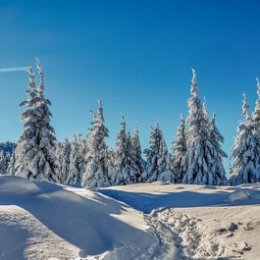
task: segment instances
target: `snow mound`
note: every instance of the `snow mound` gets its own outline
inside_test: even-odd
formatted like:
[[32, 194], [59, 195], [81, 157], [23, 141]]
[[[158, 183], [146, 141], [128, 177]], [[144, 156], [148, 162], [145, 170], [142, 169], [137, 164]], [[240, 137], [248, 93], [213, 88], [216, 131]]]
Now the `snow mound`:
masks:
[[[126, 260], [135, 259], [151, 259], [157, 243], [156, 239], [145, 222], [142, 214], [122, 203], [114, 200], [103, 195], [85, 189], [67, 188], [64, 186], [47, 183], [32, 182], [16, 177], [6, 177], [0, 176], [0, 260], [42, 260], [57, 259], [61, 260], [76, 259], [106, 259], [113, 260], [122, 259]], [[147, 258], [147, 250], [151, 256]]]

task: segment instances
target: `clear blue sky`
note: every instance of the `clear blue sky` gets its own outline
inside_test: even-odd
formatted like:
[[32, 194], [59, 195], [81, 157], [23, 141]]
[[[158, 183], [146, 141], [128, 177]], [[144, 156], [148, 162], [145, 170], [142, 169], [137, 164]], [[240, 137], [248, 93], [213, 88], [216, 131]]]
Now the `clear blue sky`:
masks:
[[[174, 137], [180, 113], [186, 115], [192, 67], [197, 70], [201, 98], [206, 95], [209, 112], [216, 112], [218, 125], [226, 140], [224, 148], [229, 153], [241, 114], [241, 100], [243, 91], [247, 92], [252, 109], [256, 98], [256, 76], [260, 76], [260, 1], [219, 0], [215, 1], [156, 1], [150, 0], [126, 1], [78, 0], [54, 1], [6, 1], [2, 0], [0, 4], [0, 68], [23, 66], [33, 64], [35, 55], [40, 58], [46, 75], [46, 94], [53, 103], [52, 110], [54, 117], [52, 122], [56, 130], [58, 138], [71, 137], [73, 132], [86, 133], [91, 119], [89, 111], [95, 109], [97, 99], [103, 99], [106, 123], [110, 131], [109, 145], [113, 146], [119, 127], [120, 114], [124, 114], [130, 131], [139, 123], [143, 147], [149, 144], [149, 126], [159, 121], [169, 145]], [[21, 112], [18, 105], [25, 96], [24, 92], [27, 86], [27, 75], [23, 72], [0, 74], [0, 118], [1, 140], [18, 140], [23, 124], [18, 120]]]

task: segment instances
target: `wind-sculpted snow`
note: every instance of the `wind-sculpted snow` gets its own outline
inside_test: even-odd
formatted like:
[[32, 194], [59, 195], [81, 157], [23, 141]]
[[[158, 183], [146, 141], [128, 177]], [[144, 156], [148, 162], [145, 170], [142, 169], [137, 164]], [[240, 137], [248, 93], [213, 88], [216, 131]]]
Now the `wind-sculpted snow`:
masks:
[[[0, 243], [0, 260], [16, 260], [31, 259], [36, 260], [40, 259], [45, 260], [54, 257], [59, 260], [72, 259], [78, 257], [86, 257], [103, 254], [114, 255], [114, 258], [102, 258], [105, 259], [134, 259], [144, 252], [150, 247], [153, 252], [152, 245], [156, 243], [156, 239], [152, 233], [148, 231], [148, 227], [145, 223], [141, 214], [121, 203], [108, 198], [101, 194], [94, 193], [90, 191], [75, 188], [70, 191], [61, 186], [53, 184], [36, 182], [32, 182], [16, 177], [0, 177], [0, 241], [6, 241]], [[78, 189], [80, 194], [76, 194]], [[117, 258], [118, 255], [123, 258]]]

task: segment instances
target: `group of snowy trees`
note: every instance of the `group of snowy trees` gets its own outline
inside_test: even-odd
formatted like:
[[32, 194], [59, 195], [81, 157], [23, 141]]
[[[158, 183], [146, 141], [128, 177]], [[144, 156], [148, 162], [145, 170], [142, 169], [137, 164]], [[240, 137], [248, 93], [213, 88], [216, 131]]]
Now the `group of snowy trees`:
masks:
[[40, 62], [36, 60], [38, 79], [37, 84], [32, 66], [28, 68], [29, 82], [29, 87], [26, 93], [28, 98], [20, 104], [25, 109], [21, 117], [24, 122], [24, 128], [13, 155], [0, 151], [0, 174], [6, 173], [30, 179], [42, 180], [71, 185], [80, 185], [84, 187], [98, 187], [114, 185], [123, 185], [135, 183], [159, 181], [175, 183], [204, 184], [212, 185], [235, 184], [260, 181], [260, 85], [258, 81], [258, 98], [254, 112], [250, 117], [246, 96], [244, 94], [243, 107], [243, 119], [239, 124], [237, 136], [232, 151], [231, 179], [227, 180], [225, 170], [223, 166], [223, 158], [228, 157], [221, 147], [224, 139], [216, 125], [216, 115], [209, 116], [205, 100], [201, 102], [199, 95], [196, 72], [192, 69], [191, 96], [188, 101], [189, 112], [186, 119], [181, 117], [179, 126], [177, 130], [176, 137], [172, 144], [172, 152], [169, 152], [163, 133], [158, 123], [151, 128], [149, 148], [143, 150], [147, 161], [142, 160], [142, 151], [139, 138], [139, 132], [137, 127], [132, 136], [126, 128], [126, 123], [124, 117], [121, 118], [121, 127], [116, 139], [115, 149], [109, 148], [106, 143], [106, 138], [110, 135], [105, 123], [102, 104], [99, 100], [97, 111], [92, 112], [92, 122], [87, 136], [75, 135], [71, 143], [67, 138], [62, 142], [57, 141], [54, 129], [51, 125], [51, 119], [52, 115], [49, 109], [51, 102], [45, 97], [44, 76]]
[[230, 180], [231, 184], [235, 185], [243, 183], [251, 183], [260, 181], [260, 83], [258, 79], [257, 80], [258, 96], [253, 113], [250, 115], [249, 111], [249, 107], [246, 95], [244, 95], [242, 106], [242, 111], [243, 117], [238, 127], [237, 134], [233, 147], [232, 151], [232, 155], [233, 159], [231, 169], [231, 178]]
[[173, 143], [172, 147], [173, 153], [169, 154], [167, 150], [167, 146], [162, 133], [158, 125], [152, 129], [150, 141], [150, 148], [144, 151], [147, 157], [148, 166], [145, 173], [148, 181], [160, 180], [169, 182], [198, 184], [221, 185], [227, 183], [225, 172], [223, 165], [223, 158], [227, 156], [224, 151], [220, 148], [224, 140], [216, 125], [216, 116], [214, 115], [210, 119], [207, 112], [206, 101], [202, 104], [199, 97], [196, 73], [192, 70], [193, 74], [191, 88], [191, 97], [188, 101], [189, 111], [187, 119], [181, 117], [179, 126], [177, 130], [177, 134], [176, 139]]

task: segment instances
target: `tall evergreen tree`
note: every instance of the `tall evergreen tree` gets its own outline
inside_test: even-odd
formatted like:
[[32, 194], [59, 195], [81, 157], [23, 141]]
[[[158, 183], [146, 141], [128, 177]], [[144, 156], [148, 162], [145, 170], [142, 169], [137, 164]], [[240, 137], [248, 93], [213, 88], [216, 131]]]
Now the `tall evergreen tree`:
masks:
[[186, 132], [185, 119], [181, 116], [180, 120], [180, 124], [177, 130], [176, 136], [176, 140], [173, 142], [172, 146], [173, 150], [172, 163], [172, 169], [174, 173], [175, 177], [175, 182], [177, 183], [181, 183], [184, 175], [187, 169], [187, 167], [185, 164], [184, 158], [187, 151], [186, 136]]
[[225, 169], [223, 163], [223, 158], [227, 158], [227, 155], [223, 150], [221, 146], [224, 142], [224, 138], [222, 134], [220, 132], [216, 125], [216, 114], [214, 113], [211, 119], [209, 119], [206, 101], [205, 97], [204, 96], [203, 108], [203, 112], [209, 132], [209, 138], [207, 142], [208, 149], [208, 153], [211, 155], [208, 157], [213, 159], [209, 160], [208, 161], [208, 166], [210, 174], [209, 175], [209, 183], [215, 185], [220, 185], [227, 184], [226, 174]]
[[133, 158], [132, 141], [131, 136], [129, 132], [127, 134], [126, 129], [126, 125], [124, 117], [122, 117], [121, 122], [121, 128], [119, 133], [117, 136], [116, 145], [114, 153], [114, 174], [112, 175], [112, 179], [111, 181], [113, 185], [124, 185], [133, 183], [137, 182], [138, 178], [138, 173], [135, 171], [137, 170]]
[[259, 166], [260, 160], [260, 151], [258, 143], [257, 130], [255, 123], [258, 121], [258, 102], [257, 100], [255, 112], [253, 114], [253, 119], [249, 115], [249, 107], [245, 93], [244, 95], [242, 106], [242, 110], [243, 118], [238, 126], [237, 133], [232, 150], [232, 159], [231, 172], [230, 183], [234, 185], [245, 183], [250, 183], [260, 181]]
[[37, 90], [38, 90], [39, 102], [37, 109], [40, 114], [39, 130], [38, 143], [41, 150], [40, 156], [42, 164], [42, 168], [45, 172], [45, 175], [49, 181], [57, 182], [59, 174], [60, 165], [57, 157], [56, 156], [56, 149], [57, 143], [56, 136], [54, 128], [50, 125], [52, 114], [49, 109], [52, 104], [45, 96], [44, 80], [44, 76], [41, 65], [38, 58], [36, 61], [36, 65], [40, 80], [39, 79], [39, 84]]
[[72, 185], [77, 185], [81, 184], [82, 176], [85, 168], [85, 161], [84, 157], [87, 152], [87, 140], [80, 135], [75, 134], [72, 141], [71, 146], [70, 158], [69, 161], [70, 161], [69, 168], [69, 173], [65, 182], [65, 184]]
[[188, 100], [189, 112], [187, 123], [187, 152], [185, 155], [185, 162], [187, 170], [183, 178], [183, 182], [186, 183], [217, 185], [224, 184], [225, 182], [225, 178], [220, 178], [219, 173], [219, 168], [214, 167], [215, 160], [217, 159], [216, 152], [213, 145], [211, 141], [211, 134], [210, 125], [207, 112], [206, 103], [202, 105], [199, 97], [197, 81], [196, 74], [195, 70], [192, 70], [191, 98]]
[[85, 171], [82, 177], [82, 186], [90, 187], [94, 187], [109, 186], [110, 182], [108, 176], [107, 158], [108, 156], [108, 148], [105, 142], [105, 138], [109, 136], [108, 134], [108, 130], [105, 125], [105, 122], [103, 114], [103, 109], [101, 101], [99, 101], [99, 107], [97, 112], [92, 116], [94, 116], [92, 124], [90, 131], [88, 143], [88, 151], [86, 155], [86, 166]]
[[139, 132], [138, 128], [136, 128], [133, 135], [132, 140], [132, 146], [131, 144], [132, 150], [131, 148], [132, 155], [131, 153], [133, 163], [134, 171], [135, 171], [134, 175], [136, 176], [135, 178], [138, 183], [139, 181], [140, 183], [142, 174], [144, 171], [142, 155], [141, 145], [140, 143]]
[[71, 145], [67, 138], [62, 142], [59, 142], [57, 146], [57, 151], [56, 153], [59, 160], [60, 166], [60, 170], [59, 168], [60, 173], [58, 177], [59, 184], [60, 183], [65, 184], [69, 174], [70, 161], [71, 149]]
[[31, 66], [28, 70], [29, 76], [29, 91], [27, 89], [28, 99], [21, 103], [21, 107], [27, 106], [27, 110], [22, 113], [22, 119], [25, 123], [23, 133], [18, 142], [15, 152], [15, 174], [18, 176], [30, 179], [42, 179], [55, 182], [58, 180], [59, 168], [59, 164], [55, 154], [56, 140], [54, 129], [50, 126], [50, 117], [52, 116], [48, 108], [52, 103], [44, 97], [44, 89], [43, 74], [41, 66], [37, 59], [37, 69], [40, 76], [40, 80], [38, 88], [36, 88], [34, 74]]
[[260, 128], [260, 83], [258, 78], [256, 78], [257, 82], [257, 93], [258, 97], [255, 104], [255, 108], [253, 113], [252, 116], [252, 120], [255, 128]]
[[216, 125], [216, 116], [214, 113], [213, 116], [209, 123], [210, 137], [210, 144], [211, 148], [210, 151], [214, 160], [213, 160], [211, 165], [210, 170], [213, 176], [213, 183], [214, 185], [218, 185], [227, 184], [226, 174], [225, 169], [223, 163], [223, 158], [227, 158], [227, 154], [224, 151], [221, 146], [224, 142], [224, 138], [222, 134], [220, 132]]
[[[22, 135], [19, 140], [17, 146], [15, 150], [15, 159], [16, 163], [15, 164], [14, 171], [16, 175], [21, 176], [27, 178], [35, 178], [40, 177], [35, 167], [32, 167], [31, 162], [37, 152], [37, 131], [36, 133], [37, 125], [37, 121], [39, 121], [39, 115], [35, 112], [39, 101], [38, 94], [35, 83], [35, 77], [31, 66], [28, 68], [29, 78], [29, 88], [26, 92], [28, 96], [27, 100], [23, 101], [19, 106], [23, 107], [27, 106], [29, 108], [24, 112], [22, 114], [21, 119], [25, 122], [24, 126], [24, 130]], [[45, 176], [41, 176], [42, 180]]]
[[129, 161], [128, 154], [126, 127], [126, 125], [124, 117], [122, 117], [121, 120], [121, 127], [120, 131], [117, 136], [115, 149], [114, 152], [114, 173], [113, 173], [111, 181], [112, 185], [123, 185], [127, 184], [129, 172], [127, 172], [128, 168], [127, 162]]
[[147, 160], [147, 168], [143, 175], [143, 180], [149, 182], [157, 181], [174, 182], [174, 174], [171, 172], [170, 167], [170, 158], [165, 140], [162, 132], [160, 128], [158, 122], [157, 125], [153, 128], [151, 128], [150, 141], [150, 146], [149, 148], [144, 150]]
[[253, 130], [253, 133], [255, 141], [255, 168], [257, 171], [257, 172], [254, 179], [252, 179], [252, 182], [259, 182], [260, 180], [260, 83], [258, 78], [256, 78], [257, 84], [257, 94], [258, 96], [256, 101], [255, 108], [253, 113], [251, 122]]
[[115, 153], [114, 149], [110, 148], [108, 148], [106, 158], [106, 167], [108, 170], [108, 177], [110, 184], [110, 185], [114, 185], [115, 179]]

